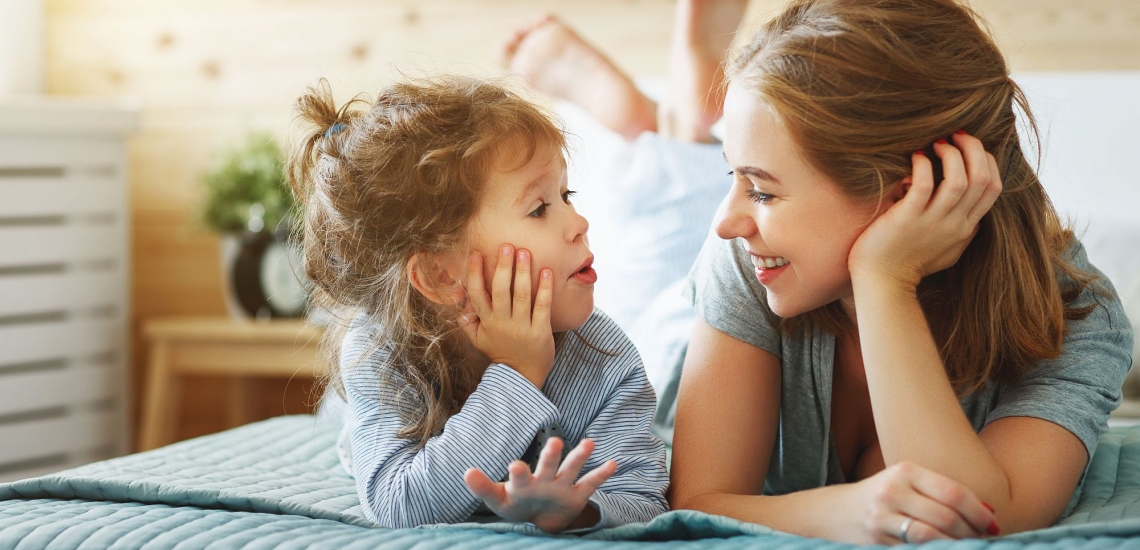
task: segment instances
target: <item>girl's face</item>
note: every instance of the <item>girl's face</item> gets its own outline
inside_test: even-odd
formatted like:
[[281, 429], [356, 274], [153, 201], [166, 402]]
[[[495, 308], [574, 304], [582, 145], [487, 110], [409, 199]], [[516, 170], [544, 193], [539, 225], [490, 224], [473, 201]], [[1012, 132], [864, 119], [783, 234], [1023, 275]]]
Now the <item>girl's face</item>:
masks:
[[877, 203], [861, 204], [842, 193], [836, 183], [810, 166], [801, 156], [799, 149], [778, 117], [747, 85], [735, 84], [729, 86], [724, 109], [724, 154], [735, 175], [735, 182], [729, 194], [721, 203], [714, 223], [718, 236], [724, 239], [740, 238], [745, 241], [756, 268], [755, 275], [766, 288], [769, 307], [780, 317], [793, 317], [841, 299], [848, 313], [853, 312], [853, 294], [847, 262], [850, 249], [863, 230], [876, 217]]
[[495, 170], [487, 181], [479, 210], [472, 222], [471, 231], [474, 249], [484, 255], [484, 276], [489, 291], [502, 245], [507, 244], [531, 252], [532, 298], [537, 291], [540, 270], [548, 267], [552, 272], [553, 287], [551, 313], [551, 323], [553, 332], [563, 332], [581, 327], [593, 312], [593, 285], [596, 278], [592, 269], [593, 256], [590, 252], [586, 236], [589, 224], [572, 206], [568, 189], [566, 164], [561, 151], [553, 148], [537, 149], [529, 162], [516, 169], [508, 159], [505, 169]]

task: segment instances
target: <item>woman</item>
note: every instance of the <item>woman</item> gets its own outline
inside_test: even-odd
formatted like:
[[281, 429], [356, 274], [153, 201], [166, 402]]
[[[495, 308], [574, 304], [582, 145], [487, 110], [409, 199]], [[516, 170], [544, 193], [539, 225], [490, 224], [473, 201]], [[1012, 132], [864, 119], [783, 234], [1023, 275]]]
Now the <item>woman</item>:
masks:
[[698, 315], [684, 367], [676, 415], [670, 496], [671, 506], [730, 516], [792, 533], [860, 543], [895, 543], [996, 535], [1051, 525], [1062, 514], [1119, 399], [1119, 389], [1131, 360], [1132, 333], [1113, 287], [1086, 259], [1083, 249], [1059, 219], [1019, 146], [1014, 108], [1028, 109], [996, 46], [968, 9], [951, 0], [797, 1], [764, 27], [729, 65], [723, 148], [736, 180], [716, 215], [715, 230], [690, 274], [690, 293]]

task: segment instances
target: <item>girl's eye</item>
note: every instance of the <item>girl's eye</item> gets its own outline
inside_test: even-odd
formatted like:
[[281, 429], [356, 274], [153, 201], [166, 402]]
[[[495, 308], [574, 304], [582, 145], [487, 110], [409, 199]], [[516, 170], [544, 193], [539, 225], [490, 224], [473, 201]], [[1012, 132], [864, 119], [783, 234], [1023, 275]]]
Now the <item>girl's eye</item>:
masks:
[[567, 204], [571, 204], [571, 197], [577, 194], [577, 191], [567, 190], [562, 195], [562, 200]]
[[769, 194], [763, 193], [752, 189], [747, 191], [747, 195], [749, 199], [757, 203], [764, 204], [768, 203], [773, 197]]
[[536, 218], [540, 219], [545, 217], [546, 210], [550, 205], [549, 203], [543, 202], [534, 210], [528, 214], [529, 217]]

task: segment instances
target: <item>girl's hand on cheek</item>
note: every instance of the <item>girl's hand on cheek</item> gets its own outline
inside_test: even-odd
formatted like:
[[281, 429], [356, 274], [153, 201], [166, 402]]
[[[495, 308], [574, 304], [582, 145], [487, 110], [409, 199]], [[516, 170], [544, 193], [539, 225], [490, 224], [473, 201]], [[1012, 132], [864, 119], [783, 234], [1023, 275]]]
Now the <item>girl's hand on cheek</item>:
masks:
[[[493, 362], [507, 365], [519, 372], [538, 388], [542, 387], [553, 365], [555, 352], [550, 320], [550, 311], [552, 299], [552, 277], [549, 269], [542, 269], [539, 280], [539, 287], [532, 304], [531, 291], [531, 255], [525, 250], [514, 251], [511, 245], [502, 245], [492, 281], [491, 296], [487, 294], [483, 273], [483, 256], [475, 251], [469, 258], [467, 290], [469, 306], [474, 311], [465, 313], [460, 322], [461, 327], [473, 344]], [[512, 295], [512, 271], [514, 291]]]
[[848, 497], [847, 504], [842, 506], [843, 514], [835, 518], [836, 538], [861, 544], [921, 544], [932, 540], [974, 538], [999, 535], [1000, 531], [993, 510], [979, 499], [967, 488], [951, 479], [911, 463], [903, 462], [894, 465], [864, 480], [841, 487]]
[[943, 164], [944, 178], [935, 190], [931, 161], [919, 150], [912, 155], [913, 171], [909, 191], [866, 229], [855, 242], [849, 254], [848, 265], [853, 278], [867, 276], [891, 278], [910, 287], [916, 287], [923, 277], [954, 265], [977, 232], [978, 223], [990, 209], [1003, 188], [995, 158], [985, 151], [980, 141], [960, 131], [954, 135], [955, 145], [940, 139], [934, 147]]
[[580, 480], [575, 481], [594, 449], [594, 442], [585, 438], [567, 456], [559, 467], [563, 442], [557, 438], [551, 438], [541, 452], [536, 471], [532, 474], [525, 463], [516, 460], [508, 467], [509, 477], [506, 482], [495, 483], [478, 469], [469, 469], [464, 476], [466, 484], [477, 497], [483, 500], [494, 513], [508, 520], [531, 522], [544, 531], [554, 533], [570, 528], [591, 527], [599, 521], [598, 511], [588, 506], [588, 498], [617, 471], [617, 463], [611, 460], [582, 476]]

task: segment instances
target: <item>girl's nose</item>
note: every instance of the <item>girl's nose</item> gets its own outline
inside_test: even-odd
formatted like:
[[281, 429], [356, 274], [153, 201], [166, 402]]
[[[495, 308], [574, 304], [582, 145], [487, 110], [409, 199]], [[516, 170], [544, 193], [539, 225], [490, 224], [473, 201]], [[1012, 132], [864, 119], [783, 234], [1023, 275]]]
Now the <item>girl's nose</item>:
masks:
[[574, 242], [580, 239], [584, 240], [589, 228], [589, 223], [587, 219], [576, 211], [573, 211], [572, 215], [574, 217], [570, 226], [570, 241]]
[[746, 198], [734, 188], [721, 202], [714, 219], [714, 227], [719, 238], [727, 240], [739, 237], [749, 237], [757, 232], [757, 226]]

